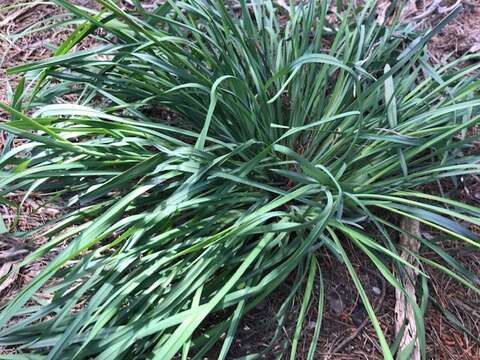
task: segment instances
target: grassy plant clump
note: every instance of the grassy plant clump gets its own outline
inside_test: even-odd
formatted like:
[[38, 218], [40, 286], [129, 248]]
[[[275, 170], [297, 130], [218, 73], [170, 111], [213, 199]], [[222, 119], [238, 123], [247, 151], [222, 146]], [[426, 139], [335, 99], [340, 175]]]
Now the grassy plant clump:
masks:
[[[289, 352], [294, 359], [306, 309], [316, 305], [319, 315], [307, 358], [315, 359], [315, 348], [320, 331], [323, 305], [322, 269], [317, 258], [328, 252], [346, 266], [374, 327], [385, 359], [392, 359], [397, 349], [386, 341], [373, 308], [346, 250], [347, 244], [365, 255], [392, 287], [402, 288], [395, 275], [414, 265], [421, 277], [420, 304], [414, 304], [420, 349], [425, 357], [423, 317], [429, 298], [424, 263], [437, 268], [478, 293], [479, 279], [440, 247], [444, 238], [457, 239], [472, 251], [479, 251], [479, 237], [470, 230], [469, 224], [480, 226], [480, 209], [449, 198], [418, 190], [444, 180], [455, 184], [458, 177], [479, 172], [479, 156], [468, 154], [475, 137], [468, 130], [480, 122], [479, 69], [478, 54], [433, 67], [425, 44], [462, 10], [455, 9], [434, 28], [420, 32], [395, 20], [389, 26], [377, 23], [373, 1], [360, 6], [346, 5], [336, 17], [328, 13], [327, 1], [291, 6], [288, 14], [273, 1], [243, 1], [233, 10], [221, 0], [168, 1], [154, 10], [145, 10], [138, 0], [128, 13], [111, 0], [97, 0], [104, 10], [97, 12], [71, 4], [68, 0], [53, 0], [71, 12], [77, 27], [51, 58], [10, 69], [11, 74], [25, 73], [9, 104], [0, 105], [12, 118], [0, 127], [11, 135], [1, 156], [0, 195], [14, 191], [39, 192], [62, 197], [67, 203], [62, 217], [47, 226], [15, 236], [45, 235], [49, 241], [22, 261], [29, 264], [66, 241], [68, 245], [0, 313], [0, 346], [11, 346], [42, 359], [181, 359], [227, 358], [242, 317], [289, 278], [295, 282], [276, 316], [279, 331], [271, 340], [272, 347], [298, 294], [304, 298]], [[417, 257], [413, 265], [399, 257], [400, 217], [418, 220], [439, 236], [418, 239], [436, 258]], [[98, 46], [75, 52], [74, 47], [90, 34], [97, 34]], [[17, 147], [9, 146], [15, 137], [28, 140]], [[320, 289], [319, 302], [313, 303], [312, 289]]]

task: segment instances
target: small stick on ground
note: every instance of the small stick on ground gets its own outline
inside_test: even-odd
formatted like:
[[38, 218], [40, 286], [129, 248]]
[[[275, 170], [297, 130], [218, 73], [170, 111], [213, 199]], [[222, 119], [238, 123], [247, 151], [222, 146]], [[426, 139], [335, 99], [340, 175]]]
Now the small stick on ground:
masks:
[[33, 8], [41, 3], [37, 1], [20, 9], [13, 13], [12, 13], [1, 20], [0, 24], [0, 28], [2, 28], [13, 23], [16, 19], [23, 15], [27, 12]]
[[286, 10], [288, 12], [290, 11], [290, 7], [289, 6], [285, 0], [278, 0], [277, 2], [279, 6]]
[[[411, 301], [416, 303], [416, 295], [415, 291], [417, 274], [414, 269], [409, 267], [404, 269], [403, 273], [397, 275], [399, 281], [411, 299], [409, 301], [403, 292], [398, 289], [395, 290], [396, 301], [395, 308], [395, 315], [396, 319], [395, 326], [395, 332], [398, 336], [404, 326], [403, 336], [401, 340], [399, 349], [400, 351], [407, 347], [413, 341], [415, 341], [415, 345], [409, 359], [414, 360], [420, 360], [420, 350], [417, 335], [417, 330], [414, 315], [414, 310]], [[418, 253], [420, 246], [420, 242], [416, 239], [420, 237], [420, 224], [418, 221], [405, 217], [401, 220], [401, 228], [406, 232], [400, 235], [400, 244], [403, 248], [400, 257], [410, 263], [415, 262], [415, 257], [411, 253]]]

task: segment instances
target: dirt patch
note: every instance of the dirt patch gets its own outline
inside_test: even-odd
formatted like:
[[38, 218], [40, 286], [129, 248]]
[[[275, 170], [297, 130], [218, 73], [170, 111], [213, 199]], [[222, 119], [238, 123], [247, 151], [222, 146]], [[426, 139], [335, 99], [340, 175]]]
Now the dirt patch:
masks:
[[[52, 4], [30, 0], [22, 3], [27, 5], [18, 6], [18, 0], [4, 0], [0, 6], [0, 47], [1, 51], [0, 64], [0, 101], [7, 102], [11, 94], [10, 89], [15, 89], [19, 76], [10, 76], [6, 74], [7, 69], [20, 64], [24, 64], [50, 57], [54, 51], [67, 37], [72, 30], [74, 26], [52, 26], [68, 19], [67, 13], [64, 9]], [[76, 0], [71, 2], [87, 7], [94, 8], [99, 7], [94, 0]], [[96, 41], [92, 38], [88, 38], [72, 51], [91, 46]]]
[[[319, 254], [323, 276], [325, 295], [325, 304], [319, 340], [314, 359], [335, 360], [368, 359], [380, 360], [383, 358], [377, 336], [345, 265], [328, 254]], [[480, 296], [459, 284], [443, 273], [433, 268], [424, 269], [430, 278], [429, 293], [433, 297], [428, 306], [425, 319], [427, 359], [452, 360], [478, 360], [480, 356], [480, 311]], [[247, 315], [243, 320], [232, 351], [232, 358], [244, 356], [250, 352], [261, 352], [267, 348], [275, 333], [276, 325], [275, 314], [281, 307], [288, 293], [289, 286], [276, 291], [274, 296], [269, 297], [266, 302]], [[395, 296], [394, 288], [385, 282], [366, 256], [358, 253], [353, 246], [347, 245], [347, 252], [374, 309], [387, 341], [391, 344], [395, 339], [394, 332], [395, 320], [394, 316]], [[294, 333], [299, 309], [303, 298], [299, 294], [277, 340], [263, 358], [274, 360], [282, 352], [288, 354], [290, 343]], [[296, 360], [306, 359], [316, 323], [319, 288], [317, 282], [315, 286], [310, 308], [305, 318]], [[480, 261], [477, 254], [468, 253], [452, 244], [452, 248], [447, 246], [446, 251], [471, 271], [480, 275]], [[461, 330], [462, 325], [470, 334], [469, 336]]]
[[63, 246], [63, 243], [55, 250], [26, 266], [20, 267], [18, 263], [46, 242], [46, 238], [36, 233], [26, 237], [19, 237], [14, 234], [18, 232], [28, 232], [48, 223], [58, 217], [61, 213], [62, 203], [58, 201], [51, 203], [47, 202], [48, 197], [42, 194], [35, 193], [24, 199], [25, 194], [21, 192], [17, 192], [6, 196], [8, 203], [0, 204], [0, 215], [9, 233], [0, 234], [0, 278], [6, 277], [6, 279], [0, 283], [0, 306], [12, 298], [21, 289], [25, 287], [58, 252]]
[[[458, 6], [462, 6], [461, 12], [438, 34], [432, 39], [428, 46], [429, 53], [433, 62], [439, 63], [451, 58], [456, 58], [468, 53], [473, 54], [480, 52], [480, 0], [460, 1], [462, 0], [407, 0], [401, 12], [400, 18], [402, 22], [409, 24], [417, 29], [428, 29], [432, 28], [436, 25], [446, 16]], [[382, 23], [385, 21], [389, 23], [393, 18], [386, 13], [390, 10], [391, 1], [379, 1], [377, 8], [377, 20]]]
[[469, 53], [474, 54], [480, 52], [480, 0], [469, 1], [462, 1], [463, 9], [460, 15], [449, 24], [445, 28], [440, 34], [433, 38], [429, 46], [429, 50], [433, 58], [437, 61], [444, 60], [450, 56], [457, 57]]

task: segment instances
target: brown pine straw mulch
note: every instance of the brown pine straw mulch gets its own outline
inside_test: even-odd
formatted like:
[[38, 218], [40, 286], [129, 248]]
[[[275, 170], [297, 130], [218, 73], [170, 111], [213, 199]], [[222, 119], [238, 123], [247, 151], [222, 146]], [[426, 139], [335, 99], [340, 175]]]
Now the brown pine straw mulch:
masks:
[[[315, 359], [383, 359], [377, 337], [351, 279], [345, 266], [328, 254], [322, 254], [320, 258], [325, 288], [325, 305], [320, 338]], [[480, 360], [480, 347], [478, 340], [480, 333], [480, 298], [443, 274], [430, 268], [423, 269], [430, 277], [429, 291], [440, 305], [454, 315], [477, 339], [467, 336], [450, 323], [438, 305], [429, 304], [425, 321], [426, 328], [427, 358], [446, 360]], [[375, 310], [388, 343], [393, 342], [395, 296], [393, 287], [387, 285], [368, 259], [349, 244], [348, 254], [361, 280], [367, 294]], [[245, 317], [231, 357], [244, 355], [252, 350], [261, 351], [267, 347], [276, 325], [273, 318], [288, 293], [288, 283], [276, 292], [277, 298], [272, 296], [267, 302]], [[306, 359], [317, 318], [317, 305], [319, 290], [316, 284], [310, 310], [305, 319], [297, 359]], [[478, 254], [456, 252], [454, 247], [448, 252], [473, 272], [480, 273], [480, 258]], [[291, 338], [294, 332], [297, 313], [302, 301], [300, 296], [296, 302], [297, 311], [292, 312], [284, 327], [282, 340]], [[266, 358], [274, 360], [284, 349], [280, 340]]]
[[[18, 76], [7, 76], [6, 70], [13, 66], [43, 59], [51, 56], [54, 47], [58, 46], [70, 34], [71, 28], [62, 28], [50, 29], [38, 32], [33, 32], [17, 39], [12, 39], [13, 35], [29, 31], [32, 26], [40, 28], [65, 19], [61, 17], [64, 12], [53, 4], [47, 4], [43, 1], [0, 0], [0, 101], [9, 103], [9, 87], [14, 91], [18, 81]], [[44, 243], [46, 239], [38, 236], [30, 238], [28, 242], [22, 241], [8, 234], [0, 234], [0, 278], [10, 273], [6, 280], [0, 283], [0, 305], [4, 303], [11, 298], [22, 288], [31, 281], [56, 253], [60, 250], [61, 246], [46, 257], [43, 257], [26, 267], [18, 268], [17, 264], [27, 255]], [[61, 202], [56, 200], [52, 203], [50, 197], [43, 194], [33, 193], [23, 202], [24, 193], [17, 192], [6, 196], [10, 204], [0, 204], [0, 214], [10, 234], [15, 232], [32, 230], [58, 217], [61, 213]], [[5, 132], [0, 131], [0, 153], [4, 149], [8, 136]], [[75, 0], [74, 2], [84, 6], [95, 6], [95, 1]], [[91, 46], [95, 40], [90, 38], [81, 43], [81, 48]], [[0, 121], [7, 121], [8, 115], [0, 109]], [[14, 139], [13, 147], [23, 144], [22, 139]]]
[[[344, 266], [327, 253], [320, 256], [325, 286], [325, 307], [321, 333], [315, 359], [383, 359], [374, 329], [366, 319], [366, 312]], [[480, 345], [474, 338], [480, 339], [480, 297], [438, 271], [426, 267], [430, 280], [429, 290], [438, 304], [429, 303], [426, 320], [427, 355], [429, 359], [462, 360], [480, 360]], [[5, 69], [14, 65], [42, 59], [51, 55], [50, 45], [58, 45], [69, 33], [69, 29], [50, 30], [28, 35], [14, 42], [7, 40], [8, 36], [22, 31], [37, 23], [49, 24], [64, 11], [55, 6], [42, 4], [29, 7], [7, 7], [20, 3], [20, 0], [0, 0], [0, 101], [7, 101], [7, 93]], [[480, 0], [462, 1], [465, 11], [428, 45], [434, 61], [480, 51]], [[6, 281], [0, 284], [0, 304], [13, 296], [30, 281], [60, 249], [26, 267], [18, 269], [17, 262], [44, 242], [44, 238], [33, 238], [26, 242], [20, 242], [12, 236], [3, 234], [0, 238], [0, 278], [11, 272]], [[241, 325], [231, 357], [240, 356], [250, 351], [260, 351], [266, 347], [275, 327], [274, 315], [287, 295], [288, 282], [263, 304], [246, 316]], [[393, 341], [394, 313], [395, 298], [393, 289], [384, 282], [365, 257], [360, 254], [349, 244], [349, 254], [377, 314], [388, 341]], [[34, 192], [22, 205], [18, 212], [14, 206], [0, 205], [0, 213], [10, 232], [32, 229], [61, 215], [61, 202], [49, 203], [48, 197]], [[427, 26], [442, 17], [444, 9], [454, 5], [455, 1], [427, 1], [409, 1], [405, 19]], [[317, 287], [311, 308], [304, 323], [298, 359], [306, 358], [316, 319], [316, 303], [319, 291]], [[454, 242], [445, 245], [447, 251], [471, 271], [480, 275], [480, 254], [464, 251]], [[480, 179], [476, 177], [464, 178], [457, 196], [464, 201], [480, 205]], [[292, 312], [284, 325], [281, 339], [291, 338], [295, 327], [296, 313]], [[445, 315], [445, 309], [474, 335], [468, 336], [454, 326]], [[8, 195], [8, 200], [20, 205], [24, 194], [16, 193]], [[284, 349], [279, 341], [266, 358], [272, 358]], [[97, 6], [94, 0], [70, 0], [80, 5], [93, 7]], [[95, 40], [91, 38], [82, 43], [82, 47], [94, 46]], [[6, 140], [6, 134], [0, 132], [0, 152]], [[299, 309], [301, 302], [301, 297], [295, 301], [295, 309]], [[0, 111], [0, 122], [9, 117]], [[15, 86], [16, 78], [9, 77], [9, 81]], [[379, 4], [380, 9], [389, 3], [384, 1]]]

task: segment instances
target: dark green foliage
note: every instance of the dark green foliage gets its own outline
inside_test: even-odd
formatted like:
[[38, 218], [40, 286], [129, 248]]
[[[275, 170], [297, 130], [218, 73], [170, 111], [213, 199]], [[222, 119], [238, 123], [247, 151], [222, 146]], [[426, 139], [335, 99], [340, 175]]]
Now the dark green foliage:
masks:
[[[419, 186], [480, 171], [478, 155], [465, 156], [474, 138], [466, 131], [480, 122], [478, 57], [464, 58], [439, 67], [430, 66], [424, 44], [461, 10], [457, 9], [435, 28], [419, 34], [406, 25], [383, 26], [376, 22], [372, 4], [356, 9], [351, 3], [335, 25], [327, 22], [327, 1], [292, 7], [285, 27], [279, 23], [279, 10], [272, 1], [241, 2], [241, 16], [232, 15], [221, 0], [171, 1], [149, 13], [135, 0], [136, 10], [126, 13], [110, 0], [98, 0], [105, 10], [96, 14], [61, 0], [54, 0], [85, 21], [58, 50], [54, 58], [13, 68], [12, 73], [27, 73], [27, 83], [19, 88], [12, 106], [0, 105], [13, 116], [1, 129], [29, 141], [18, 148], [6, 148], [1, 157], [0, 195], [16, 190], [51, 192], [70, 200], [66, 213], [55, 225], [35, 230], [51, 239], [23, 262], [29, 264], [68, 238], [70, 244], [1, 313], [0, 326], [21, 313], [22, 319], [0, 331], [0, 345], [15, 345], [49, 359], [171, 359], [177, 354], [198, 360], [215, 345], [220, 359], [226, 358], [242, 316], [268, 296], [289, 276], [305, 282], [293, 288], [277, 316], [279, 330], [295, 296], [304, 293], [303, 313], [310, 306], [323, 307], [323, 295], [320, 304], [309, 304], [313, 285], [322, 279], [316, 256], [329, 251], [347, 267], [374, 326], [386, 359], [394, 358], [367, 297], [344, 249], [346, 241], [365, 254], [393, 287], [402, 287], [391, 273], [411, 265], [399, 258], [397, 240], [400, 231], [390, 215], [410, 217], [463, 242], [474, 251], [478, 251], [478, 237], [468, 229], [468, 223], [480, 226], [479, 209], [453, 200], [416, 191]], [[443, 258], [440, 264], [427, 260], [477, 292], [478, 278], [464, 269], [432, 240], [418, 239]], [[103, 28], [103, 45], [74, 53], [72, 47], [98, 28]], [[425, 355], [424, 306], [415, 306], [421, 351]], [[303, 319], [299, 317], [290, 355], [294, 359]], [[55, 296], [48, 303], [35, 295], [40, 289]], [[78, 96], [75, 105], [62, 100], [68, 93]], [[415, 265], [424, 281], [422, 258]], [[308, 357], [314, 359], [315, 340]], [[430, 295], [422, 291], [422, 305]], [[317, 321], [316, 338], [322, 322]], [[375, 236], [365, 230], [376, 229]]]

